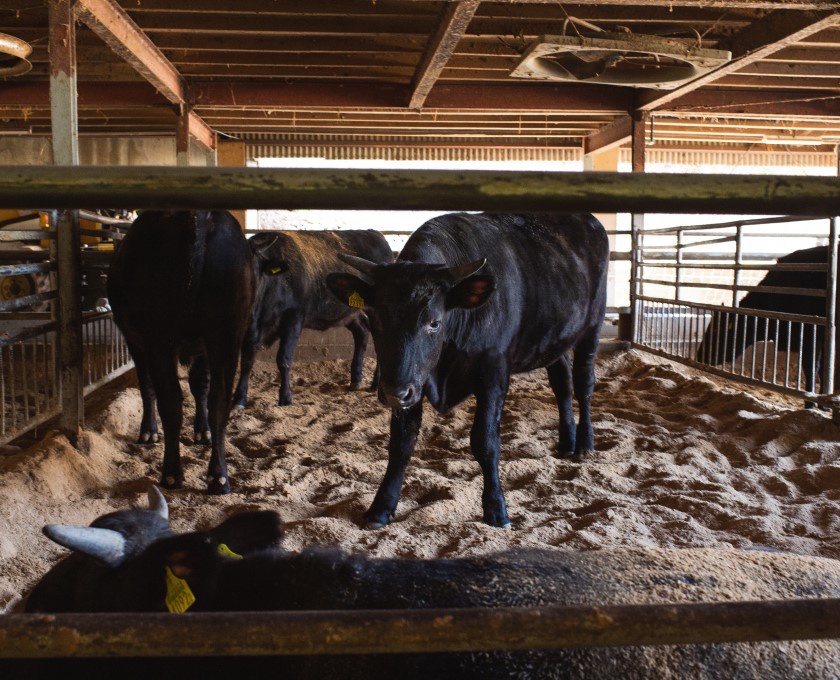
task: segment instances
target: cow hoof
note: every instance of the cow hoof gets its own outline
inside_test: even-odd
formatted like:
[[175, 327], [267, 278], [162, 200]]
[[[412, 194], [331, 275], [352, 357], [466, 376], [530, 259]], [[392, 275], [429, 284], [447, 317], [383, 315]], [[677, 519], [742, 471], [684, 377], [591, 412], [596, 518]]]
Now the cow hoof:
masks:
[[556, 455], [557, 458], [562, 459], [570, 459], [572, 458], [577, 454], [573, 451], [558, 451]]
[[352, 391], [356, 391], [361, 390], [362, 386], [360, 382], [354, 382], [349, 385], [349, 390]]
[[137, 443], [143, 445], [152, 445], [158, 443], [160, 439], [158, 432], [145, 432], [141, 433]]
[[212, 477], [208, 477], [208, 486], [207, 490], [209, 495], [225, 495], [231, 492], [229, 481], [226, 477], [220, 477], [216, 478]]
[[164, 475], [161, 480], [160, 484], [163, 488], [172, 489], [177, 489], [182, 488], [183, 484], [183, 475]]
[[594, 448], [590, 448], [588, 449], [576, 450], [574, 455], [577, 456], [584, 456], [592, 454], [595, 452]]
[[211, 433], [209, 430], [202, 432], [195, 432], [193, 442], [197, 445], [212, 445]]
[[385, 528], [387, 526], [387, 522], [383, 523], [378, 521], [370, 521], [363, 524], [363, 529], [368, 530], [377, 530]]
[[233, 408], [235, 410], [244, 410], [245, 408], [245, 404], [234, 403]]

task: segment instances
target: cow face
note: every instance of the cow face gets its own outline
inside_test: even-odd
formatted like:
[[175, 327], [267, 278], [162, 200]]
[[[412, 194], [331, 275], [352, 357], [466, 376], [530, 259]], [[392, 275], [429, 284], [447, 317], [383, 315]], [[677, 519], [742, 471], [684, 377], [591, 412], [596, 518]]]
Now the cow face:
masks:
[[452, 310], [472, 310], [484, 304], [494, 289], [495, 282], [492, 276], [475, 274], [484, 264], [484, 260], [449, 268], [444, 266], [401, 262], [389, 265], [359, 264], [359, 258], [341, 258], [357, 267], [365, 267], [366, 276], [362, 278], [350, 274], [336, 273], [329, 275], [327, 282], [331, 291], [346, 304], [364, 309], [369, 318], [380, 370], [379, 400], [394, 408], [408, 408], [418, 403], [423, 396], [423, 388], [438, 360], [446, 338], [452, 336], [456, 323]]

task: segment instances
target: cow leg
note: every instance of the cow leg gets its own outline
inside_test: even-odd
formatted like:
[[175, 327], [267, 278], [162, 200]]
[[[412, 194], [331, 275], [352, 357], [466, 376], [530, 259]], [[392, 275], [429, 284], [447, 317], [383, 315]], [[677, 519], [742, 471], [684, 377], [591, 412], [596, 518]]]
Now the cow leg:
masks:
[[567, 354], [563, 354], [561, 358], [546, 368], [551, 386], [558, 404], [559, 416], [559, 434], [558, 457], [568, 457], [574, 455], [576, 442], [575, 421], [572, 400], [572, 373]]
[[290, 376], [293, 356], [303, 327], [303, 315], [298, 313], [291, 313], [284, 315], [280, 325], [280, 335], [278, 351], [276, 360], [281, 382], [278, 403], [281, 406], [292, 404], [292, 395], [290, 385]]
[[575, 454], [582, 454], [594, 452], [594, 436], [591, 421], [591, 397], [594, 390], [595, 380], [594, 366], [598, 343], [599, 329], [595, 329], [578, 342], [574, 349], [573, 376], [574, 393], [578, 404], [578, 423], [576, 433]]
[[165, 488], [182, 488], [184, 478], [180, 455], [180, 435], [182, 423], [182, 414], [183, 396], [178, 377], [175, 351], [167, 352], [156, 353], [150, 360], [150, 371], [157, 399], [157, 404], [164, 431], [164, 455], [161, 485]]
[[364, 515], [365, 528], [376, 529], [386, 526], [394, 515], [398, 503], [406, 468], [415, 447], [422, 420], [423, 399], [409, 409], [393, 408], [391, 416], [388, 462], [385, 475], [378, 489], [373, 502]]
[[207, 473], [208, 493], [218, 495], [230, 493], [230, 485], [226, 461], [226, 426], [231, 411], [233, 386], [235, 375], [238, 343], [231, 343], [229, 347], [221, 346], [208, 347], [208, 358], [210, 366], [210, 381], [208, 405], [209, 422], [212, 442], [210, 459]]
[[141, 397], [143, 410], [138, 441], [139, 444], [151, 445], [156, 443], [160, 440], [157, 419], [155, 414], [156, 404], [155, 393], [146, 356], [137, 346], [127, 343], [130, 354], [134, 362], [139, 384], [139, 389]]
[[499, 433], [503, 407], [509, 382], [509, 373], [501, 361], [498, 365], [480, 367], [480, 372], [476, 393], [475, 419], [472, 426], [470, 440], [472, 453], [481, 467], [483, 478], [483, 487], [482, 502], [484, 523], [494, 527], [510, 528], [510, 521], [507, 514], [504, 496], [499, 479], [500, 437]]
[[369, 328], [361, 315], [353, 318], [346, 326], [353, 336], [354, 344], [354, 351], [351, 363], [351, 369], [350, 390], [357, 390], [361, 388], [363, 367], [369, 335]]
[[211, 435], [208, 418], [208, 395], [210, 383], [210, 374], [206, 356], [200, 355], [193, 360], [189, 373], [189, 386], [195, 402], [194, 439], [194, 444], [211, 445]]
[[246, 407], [249, 384], [249, 378], [256, 357], [257, 339], [257, 335], [254, 329], [249, 328], [242, 345], [240, 361], [240, 369], [239, 378], [233, 398], [233, 404], [236, 409], [243, 409]]

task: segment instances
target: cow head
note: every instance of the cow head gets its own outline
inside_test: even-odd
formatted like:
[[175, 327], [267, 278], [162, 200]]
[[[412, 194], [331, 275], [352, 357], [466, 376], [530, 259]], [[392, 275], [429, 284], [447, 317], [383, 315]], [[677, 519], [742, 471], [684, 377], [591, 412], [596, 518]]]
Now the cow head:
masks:
[[[232, 516], [211, 530], [174, 536], [169, 528], [167, 503], [158, 489], [153, 486], [149, 491], [149, 509], [122, 510], [99, 517], [88, 527], [47, 524], [43, 532], [52, 540], [74, 552], [50, 570], [33, 589], [26, 603], [26, 612], [116, 611], [163, 611], [167, 594], [166, 568], [181, 579], [195, 568], [196, 554], [224, 557], [230, 555], [246, 555], [276, 546], [282, 536], [282, 524], [275, 512], [267, 511], [244, 512]], [[189, 550], [195, 546], [201, 546], [201, 551]]]
[[361, 272], [362, 277], [344, 273], [331, 273], [327, 279], [328, 288], [345, 304], [365, 310], [370, 322], [380, 369], [379, 400], [394, 408], [409, 408], [421, 400], [425, 383], [437, 363], [446, 338], [452, 336], [458, 320], [454, 319], [454, 310], [472, 310], [484, 304], [494, 289], [496, 280], [490, 275], [476, 274], [486, 264], [484, 259], [452, 267], [405, 262], [383, 265], [342, 254], [340, 258]]

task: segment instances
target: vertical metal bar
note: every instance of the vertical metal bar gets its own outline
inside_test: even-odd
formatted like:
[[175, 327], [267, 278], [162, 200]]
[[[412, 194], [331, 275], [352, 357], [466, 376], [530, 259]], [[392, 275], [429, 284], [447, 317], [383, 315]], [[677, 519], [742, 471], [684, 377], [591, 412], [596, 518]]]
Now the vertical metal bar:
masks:
[[801, 376], [803, 367], [802, 362], [803, 353], [805, 338], [804, 331], [805, 333], [805, 326], [804, 322], [799, 322], [799, 350], [797, 354], [796, 387], [797, 390], [801, 390]]
[[723, 338], [723, 349], [722, 354], [718, 354], [718, 356], [723, 358], [723, 365], [725, 370], [725, 363], [727, 358], [728, 350], [727, 352], [729, 338], [728, 337], [729, 333], [730, 321], [730, 312], [725, 312], [725, 318]]
[[9, 344], [10, 386], [10, 405], [11, 403], [10, 412], [11, 428], [13, 432], [17, 423], [17, 395], [15, 369], [15, 351], [14, 353], [15, 344]]
[[738, 302], [739, 285], [741, 280], [742, 255], [743, 245], [743, 225], [739, 224], [736, 227], [736, 237], [735, 266], [733, 274], [733, 287], [732, 306], [737, 308]]
[[[753, 326], [752, 349], [753, 347], [752, 355], [751, 372], [750, 377], [755, 379], [756, 353], [757, 343], [758, 339], [757, 334], [757, 327], [759, 323], [759, 319], [757, 317], [754, 322]], [[766, 342], [765, 345], [766, 348]]]
[[769, 319], [765, 318], [764, 321], [765, 322], [764, 337], [762, 363], [762, 381], [766, 383], [766, 371], [767, 353], [769, 325]]
[[0, 346], [0, 398], [2, 398], [2, 423], [0, 423], [0, 433], [5, 434], [7, 429], [7, 424], [8, 410], [7, 405], [8, 403], [6, 385], [6, 367], [7, 363], [6, 358], [6, 348]]
[[644, 234], [644, 215], [633, 213], [631, 217], [631, 286], [630, 290], [631, 304], [631, 324], [632, 332], [631, 345], [637, 343], [643, 321], [640, 317], [638, 296], [644, 294], [644, 288], [640, 280], [643, 276], [643, 258], [642, 254]]
[[745, 363], [746, 353], [746, 341], [748, 322], [748, 316], [746, 315], [742, 315], [743, 325], [744, 325], [743, 334], [741, 345], [740, 368], [740, 375], [743, 376], [744, 374]]
[[837, 260], [838, 252], [838, 230], [837, 217], [832, 217], [829, 221], [829, 248], [826, 296], [826, 323], [825, 327], [821, 386], [820, 393], [825, 394], [834, 394], [836, 363], [836, 334], [837, 330], [836, 317], [838, 288], [837, 281], [838, 264]]
[[21, 341], [21, 352], [22, 358], [21, 367], [22, 383], [23, 405], [23, 416], [24, 422], [27, 421], [30, 416], [29, 397], [29, 380], [27, 367], [26, 348], [27, 350], [28, 341]]
[[675, 287], [675, 299], [679, 302], [681, 293], [682, 268], [683, 260], [683, 238], [684, 232], [682, 227], [680, 227], [677, 233], [676, 256]]
[[789, 379], [790, 369], [790, 356], [792, 340], [792, 323], [789, 319], [787, 322], [787, 336], [788, 340], [785, 355], [785, 380], [784, 387], [790, 387]]

